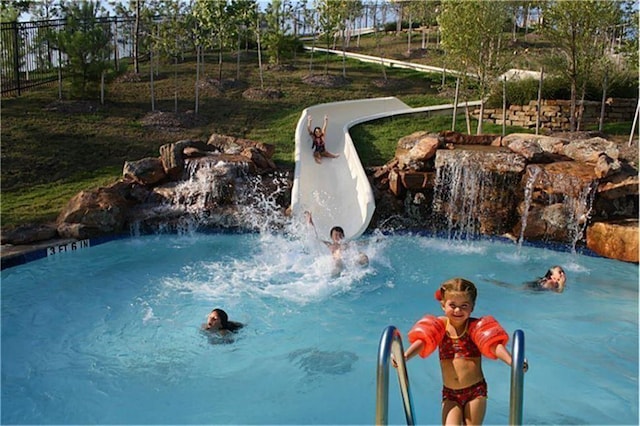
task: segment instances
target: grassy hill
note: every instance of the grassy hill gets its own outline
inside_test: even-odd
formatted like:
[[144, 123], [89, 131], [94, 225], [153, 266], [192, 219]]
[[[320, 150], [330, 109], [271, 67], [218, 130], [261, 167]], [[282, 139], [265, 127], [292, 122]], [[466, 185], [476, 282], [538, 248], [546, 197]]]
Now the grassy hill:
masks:
[[[280, 66], [266, 66], [261, 79], [256, 52], [243, 52], [239, 59], [231, 53], [224, 58], [221, 82], [218, 78], [217, 55], [207, 57], [200, 75], [198, 112], [195, 114], [196, 71], [195, 58], [187, 57], [180, 65], [160, 64], [160, 72], [153, 75], [156, 111], [152, 111], [150, 78], [148, 64], [143, 64], [140, 74], [126, 73], [108, 83], [103, 104], [97, 91], [81, 100], [69, 99], [67, 81], [63, 89], [63, 99], [59, 101], [57, 85], [35, 89], [15, 98], [2, 99], [1, 225], [4, 230], [21, 224], [53, 221], [67, 201], [79, 191], [111, 183], [119, 178], [125, 161], [158, 156], [160, 145], [188, 138], [206, 139], [214, 132], [262, 141], [276, 146], [275, 160], [282, 167], [293, 167], [294, 129], [302, 109], [318, 103], [383, 96], [396, 96], [411, 106], [424, 106], [451, 102], [454, 82], [448, 79], [443, 86], [441, 74], [425, 74], [407, 70], [386, 69], [386, 81], [380, 65], [346, 60], [346, 77], [343, 77], [342, 58], [331, 55], [302, 53]], [[392, 158], [397, 139], [416, 130], [438, 131], [450, 127], [451, 119], [442, 117], [429, 120], [414, 117], [404, 117], [363, 125], [353, 131], [356, 146], [362, 137], [375, 144], [375, 149], [360, 151], [364, 166], [383, 164]], [[360, 47], [353, 45], [351, 49], [364, 53], [439, 65], [440, 52], [434, 49], [416, 50], [416, 54], [406, 55], [406, 38], [387, 35], [379, 45], [371, 38], [362, 38]], [[485, 127], [485, 133], [500, 132], [499, 128]], [[463, 119], [459, 119], [459, 131], [467, 131]]]

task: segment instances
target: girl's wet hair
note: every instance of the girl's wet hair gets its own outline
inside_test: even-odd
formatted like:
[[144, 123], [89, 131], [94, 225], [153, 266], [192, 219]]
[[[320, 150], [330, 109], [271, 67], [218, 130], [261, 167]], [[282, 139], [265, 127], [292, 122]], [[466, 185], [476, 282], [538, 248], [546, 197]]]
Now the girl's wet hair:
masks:
[[562, 267], [558, 265], [554, 265], [556, 266], [553, 266], [548, 270], [543, 278], [546, 279], [548, 279], [552, 277], [554, 271], [558, 269], [559, 273], [564, 273], [564, 271]]
[[436, 292], [435, 294], [435, 298], [440, 301], [445, 300], [445, 293], [450, 292], [457, 292], [466, 293], [471, 301], [475, 304], [477, 296], [477, 289], [474, 283], [463, 278], [453, 278], [444, 282]]
[[225, 330], [234, 331], [238, 329], [243, 327], [243, 324], [233, 321], [228, 321], [228, 315], [223, 309], [217, 308], [211, 311], [217, 313], [221, 323], [221, 328]]
[[314, 133], [319, 132], [317, 131], [322, 132], [322, 129], [319, 127], [315, 127], [313, 130]]

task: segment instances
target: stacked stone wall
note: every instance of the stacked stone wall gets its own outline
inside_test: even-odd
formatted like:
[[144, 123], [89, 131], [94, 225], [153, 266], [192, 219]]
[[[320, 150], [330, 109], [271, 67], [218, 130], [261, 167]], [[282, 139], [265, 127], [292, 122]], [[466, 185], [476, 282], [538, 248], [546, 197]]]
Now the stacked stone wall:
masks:
[[[503, 108], [485, 108], [483, 114], [483, 121], [490, 122], [501, 126], [504, 120], [505, 125], [529, 128], [535, 128], [537, 117], [537, 101], [530, 101], [528, 105], [511, 105], [503, 118]], [[570, 130], [570, 124], [571, 108], [569, 100], [542, 100], [540, 115], [540, 129], [545, 129], [551, 131], [565, 131]], [[605, 103], [604, 119], [605, 123], [615, 122], [632, 121], [637, 107], [637, 99], [621, 98], [609, 98]], [[585, 101], [577, 103], [576, 114], [580, 119], [582, 128], [587, 125], [598, 124], [601, 112], [601, 102]], [[473, 110], [472, 116], [477, 119], [480, 114], [480, 108]]]

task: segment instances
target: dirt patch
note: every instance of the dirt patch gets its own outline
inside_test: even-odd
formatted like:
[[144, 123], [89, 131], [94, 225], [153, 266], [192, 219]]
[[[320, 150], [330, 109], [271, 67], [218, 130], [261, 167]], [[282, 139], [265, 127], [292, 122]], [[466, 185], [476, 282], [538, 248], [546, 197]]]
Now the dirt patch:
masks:
[[375, 79], [371, 81], [373, 85], [378, 88], [396, 89], [400, 89], [408, 86], [406, 82], [402, 80], [386, 79]]
[[59, 100], [51, 103], [47, 105], [44, 109], [46, 111], [59, 112], [65, 114], [72, 114], [93, 113], [99, 111], [103, 106], [96, 101], [70, 100]]
[[191, 128], [201, 124], [200, 120], [193, 111], [188, 111], [184, 113], [177, 113], [169, 112], [155, 111], [146, 114], [141, 120], [141, 124], [145, 127], [166, 131], [178, 131], [182, 129]]
[[134, 72], [128, 72], [126, 73], [121, 75], [117, 77], [114, 81], [116, 83], [137, 83], [142, 81], [140, 74], [138, 74]]
[[283, 93], [279, 90], [271, 88], [261, 89], [255, 88], [251, 88], [244, 91], [242, 95], [244, 99], [255, 100], [270, 100], [279, 99], [283, 97]]
[[419, 59], [426, 58], [428, 53], [427, 49], [424, 49], [420, 48], [418, 49], [413, 49], [409, 52], [404, 52], [404, 53], [400, 55], [400, 58], [404, 60]]
[[292, 72], [296, 70], [296, 67], [292, 64], [270, 64], [266, 66], [266, 69], [270, 71], [283, 72]]
[[340, 87], [349, 84], [349, 80], [341, 76], [329, 75], [309, 75], [301, 79], [304, 83], [315, 86], [330, 88]]

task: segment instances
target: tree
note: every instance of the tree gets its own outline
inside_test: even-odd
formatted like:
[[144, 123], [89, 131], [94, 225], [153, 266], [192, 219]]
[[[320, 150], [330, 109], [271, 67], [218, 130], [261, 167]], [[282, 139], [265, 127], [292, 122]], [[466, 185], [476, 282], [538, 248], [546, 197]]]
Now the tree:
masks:
[[547, 62], [557, 71], [566, 76], [570, 82], [571, 94], [570, 131], [576, 131], [576, 107], [579, 87], [584, 88], [594, 65], [603, 54], [607, 36], [607, 31], [615, 22], [618, 10], [619, 2], [613, 0], [603, 1], [586, 0], [580, 1], [573, 1], [562, 0], [550, 2], [543, 7], [544, 25], [543, 31], [549, 40], [552, 40], [555, 46]]
[[17, 21], [20, 15], [28, 11], [32, 6], [34, 2], [29, 0], [0, 0], [0, 21], [4, 23]]
[[[347, 15], [348, 0], [318, 0], [316, 6], [319, 16], [318, 20], [320, 30], [326, 42], [326, 47], [328, 51], [331, 46], [331, 42], [340, 30], [345, 18]], [[325, 75], [328, 74], [328, 66], [329, 56], [327, 53], [325, 64]]]
[[426, 49], [426, 29], [433, 23], [434, 23], [437, 12], [441, 2], [432, 0], [428, 1], [416, 0], [412, 0], [406, 1], [405, 9], [405, 13], [409, 14], [410, 24], [408, 35], [408, 49], [410, 52], [412, 30], [411, 25], [412, 22], [420, 24], [422, 29], [422, 48]]
[[271, 63], [280, 64], [282, 58], [289, 53], [293, 53], [299, 46], [299, 40], [295, 35], [289, 34], [290, 28], [288, 23], [293, 17], [293, 9], [290, 0], [273, 0], [267, 7], [265, 13], [265, 18], [267, 26], [267, 30], [263, 37], [263, 41], [265, 46]]
[[157, 33], [152, 36], [154, 45], [152, 50], [155, 50], [164, 58], [172, 61], [174, 65], [174, 112], [178, 112], [177, 73], [177, 68], [178, 60], [182, 57], [186, 44], [191, 40], [189, 32], [182, 18], [187, 15], [186, 10], [186, 6], [179, 2], [171, 0], [163, 0], [157, 5], [165, 14], [162, 20], [158, 23]]
[[67, 23], [64, 30], [57, 33], [56, 40], [58, 49], [67, 56], [68, 64], [67, 69], [71, 76], [72, 86], [74, 90], [79, 92], [82, 96], [86, 95], [88, 83], [100, 81], [102, 74], [109, 66], [109, 56], [111, 39], [110, 28], [102, 23], [97, 19], [106, 13], [105, 9], [98, 6], [97, 2], [87, 1], [82, 3], [70, 2], [62, 4], [61, 12]]
[[240, 79], [240, 62], [242, 43], [242, 38], [244, 37], [246, 47], [248, 43], [251, 31], [250, 31], [256, 18], [256, 0], [232, 0], [228, 8], [229, 13], [237, 34], [237, 60], [236, 77]]
[[[442, 45], [449, 60], [459, 67], [458, 71], [463, 73], [463, 83], [468, 87], [467, 72], [472, 74], [478, 79], [478, 90], [481, 101], [480, 118], [484, 111], [484, 100], [488, 93], [491, 83], [499, 73], [503, 71], [505, 66], [501, 59], [504, 48], [504, 23], [508, 21], [508, 14], [504, 3], [489, 1], [470, 1], [448, 0], [442, 2], [442, 10], [438, 18], [442, 35]], [[482, 120], [479, 119], [477, 133], [482, 133]]]
[[128, 0], [125, 5], [118, 2], [111, 3], [115, 10], [117, 16], [133, 21], [133, 26], [129, 29], [123, 31], [124, 35], [132, 39], [132, 58], [135, 73], [139, 75], [140, 67], [141, 52], [143, 49], [143, 44], [148, 40], [153, 24], [153, 13], [152, 9], [153, 5], [151, 0]]

